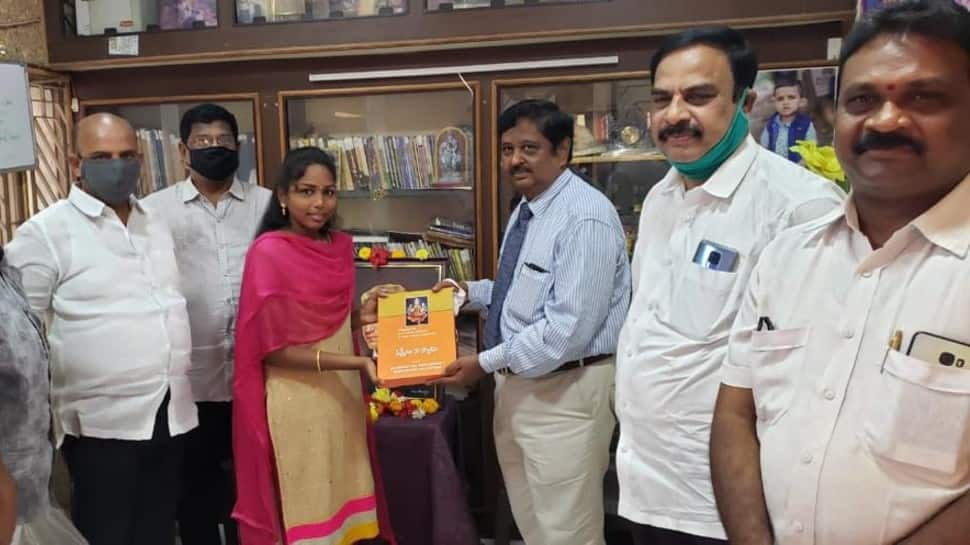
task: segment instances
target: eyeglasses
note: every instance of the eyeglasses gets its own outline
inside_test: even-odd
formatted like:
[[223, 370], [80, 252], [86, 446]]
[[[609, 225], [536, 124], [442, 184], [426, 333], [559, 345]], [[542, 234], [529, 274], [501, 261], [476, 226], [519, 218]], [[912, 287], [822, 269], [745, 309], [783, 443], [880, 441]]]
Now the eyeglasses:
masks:
[[236, 139], [231, 135], [221, 135], [217, 137], [206, 135], [199, 135], [190, 138], [188, 144], [191, 149], [200, 149], [219, 146], [217, 147], [235, 148], [237, 144]]

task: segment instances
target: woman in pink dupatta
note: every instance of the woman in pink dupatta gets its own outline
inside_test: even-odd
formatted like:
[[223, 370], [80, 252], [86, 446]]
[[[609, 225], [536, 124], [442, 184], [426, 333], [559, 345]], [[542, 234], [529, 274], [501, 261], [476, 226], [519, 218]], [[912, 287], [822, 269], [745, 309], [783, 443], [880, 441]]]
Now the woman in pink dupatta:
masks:
[[353, 355], [350, 327], [376, 321], [376, 297], [368, 298], [358, 316], [353, 308], [354, 274], [352, 241], [348, 235], [331, 229], [336, 210], [336, 169], [332, 157], [315, 147], [291, 150], [284, 159], [283, 172], [267, 211], [259, 235], [248, 252], [243, 277], [236, 338], [233, 426], [234, 451], [238, 498], [233, 515], [239, 521], [241, 545], [345, 545], [380, 536], [394, 544], [386, 516], [369, 423], [362, 373], [375, 380], [375, 368], [372, 359]]

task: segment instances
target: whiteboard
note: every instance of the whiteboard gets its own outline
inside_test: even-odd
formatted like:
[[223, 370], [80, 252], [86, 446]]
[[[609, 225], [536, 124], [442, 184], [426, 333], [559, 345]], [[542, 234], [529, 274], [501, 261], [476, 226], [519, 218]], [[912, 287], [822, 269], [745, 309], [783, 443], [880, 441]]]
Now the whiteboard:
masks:
[[27, 70], [25, 65], [14, 63], [0, 63], [0, 172], [35, 168], [37, 164]]

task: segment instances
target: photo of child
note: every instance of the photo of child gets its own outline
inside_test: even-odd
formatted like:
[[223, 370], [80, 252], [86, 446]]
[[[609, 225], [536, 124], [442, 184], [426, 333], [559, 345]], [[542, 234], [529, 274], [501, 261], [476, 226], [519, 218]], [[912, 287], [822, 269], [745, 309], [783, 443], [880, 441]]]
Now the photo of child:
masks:
[[750, 116], [751, 134], [766, 148], [796, 163], [801, 162], [801, 157], [789, 149], [799, 141], [812, 141], [821, 146], [831, 144], [834, 116], [836, 67], [822, 67], [797, 70], [771, 70], [759, 72], [754, 87], [757, 97]]

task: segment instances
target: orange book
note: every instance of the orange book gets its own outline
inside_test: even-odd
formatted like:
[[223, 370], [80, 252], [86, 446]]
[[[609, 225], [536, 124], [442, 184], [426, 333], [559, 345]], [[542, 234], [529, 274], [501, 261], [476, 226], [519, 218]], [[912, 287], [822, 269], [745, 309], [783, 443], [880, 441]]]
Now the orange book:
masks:
[[419, 384], [441, 376], [445, 368], [457, 358], [456, 333], [453, 306], [453, 288], [446, 288], [434, 294], [429, 290], [403, 292], [392, 294], [379, 301], [378, 316], [378, 329], [377, 366], [378, 376], [388, 388]]

